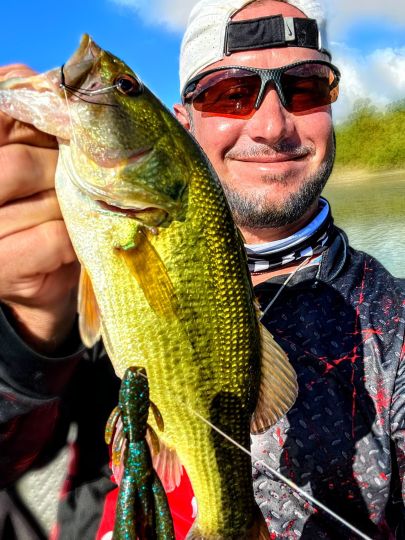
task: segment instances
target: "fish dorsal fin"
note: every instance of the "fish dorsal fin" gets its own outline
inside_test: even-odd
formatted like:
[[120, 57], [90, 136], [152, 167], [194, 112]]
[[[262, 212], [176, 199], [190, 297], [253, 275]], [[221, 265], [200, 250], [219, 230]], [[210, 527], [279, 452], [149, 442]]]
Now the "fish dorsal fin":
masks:
[[251, 432], [254, 434], [260, 433], [266, 430], [280, 419], [293, 405], [297, 396], [298, 390], [296, 374], [290, 363], [286, 354], [276, 342], [270, 332], [259, 322], [261, 338], [261, 375], [259, 393], [257, 405], [252, 417], [251, 426]]
[[146, 233], [141, 230], [138, 235], [137, 241], [135, 246], [128, 249], [119, 249], [118, 251], [124, 260], [128, 268], [140, 286], [150, 306], [158, 316], [166, 317], [176, 317], [179, 311], [178, 306], [178, 302], [172, 282], [168, 273], [166, 267], [159, 254], [151, 243]]
[[80, 275], [78, 301], [79, 325], [80, 336], [85, 346], [90, 348], [97, 342], [100, 337], [100, 332], [101, 328], [100, 321], [100, 311], [95, 296], [91, 280], [86, 270], [82, 266]]
[[151, 444], [150, 434], [148, 433], [146, 438], [151, 449], [153, 466], [159, 477], [163, 485], [166, 492], [168, 493], [172, 491], [180, 485], [181, 479], [183, 472], [183, 467], [175, 450], [170, 448], [159, 438], [159, 452], [155, 453], [155, 445]]

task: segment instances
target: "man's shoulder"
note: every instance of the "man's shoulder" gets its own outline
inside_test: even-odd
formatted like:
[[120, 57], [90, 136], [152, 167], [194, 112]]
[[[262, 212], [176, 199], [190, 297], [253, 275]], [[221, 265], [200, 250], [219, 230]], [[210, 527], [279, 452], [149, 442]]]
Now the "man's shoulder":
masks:
[[375, 257], [350, 245], [347, 235], [340, 228], [335, 228], [335, 239], [324, 261], [323, 275], [332, 287], [339, 291], [351, 304], [369, 304], [374, 303], [373, 311], [377, 312], [377, 304], [384, 305], [389, 305], [393, 307], [397, 316], [403, 314], [405, 309], [405, 279], [393, 276], [387, 268]]
[[374, 285], [377, 290], [380, 289], [383, 283], [389, 284], [391, 289], [392, 288], [400, 293], [405, 294], [405, 278], [397, 277], [392, 274], [377, 258], [364, 251], [355, 248], [350, 245], [348, 247], [348, 265], [349, 269], [353, 269], [357, 272], [362, 269], [364, 277], [366, 277], [369, 285]]
[[335, 284], [338, 289], [345, 290], [352, 301], [361, 310], [366, 309], [369, 317], [381, 319], [392, 317], [401, 325], [405, 318], [405, 279], [393, 276], [389, 270], [375, 257], [363, 251], [347, 246], [347, 255], [344, 267]]

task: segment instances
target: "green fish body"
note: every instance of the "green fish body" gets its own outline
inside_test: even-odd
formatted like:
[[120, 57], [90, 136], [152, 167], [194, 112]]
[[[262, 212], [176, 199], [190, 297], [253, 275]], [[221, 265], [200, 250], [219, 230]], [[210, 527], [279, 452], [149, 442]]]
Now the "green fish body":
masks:
[[[166, 487], [173, 488], [178, 481], [178, 462], [187, 470], [197, 501], [198, 513], [188, 539], [241, 539], [266, 537], [266, 526], [253, 497], [250, 458], [210, 426], [214, 425], [243, 447], [249, 450], [251, 418], [256, 431], [264, 430], [289, 409], [296, 397], [296, 378], [284, 355], [265, 330], [259, 327], [243, 244], [214, 171], [198, 145], [172, 115], [140, 81], [129, 67], [85, 36], [79, 49], [63, 68], [26, 80], [13, 80], [0, 87], [0, 108], [59, 137], [60, 153], [56, 182], [58, 198], [73, 245], [84, 270], [79, 303], [82, 336], [90, 346], [100, 333], [117, 374], [122, 378], [129, 365], [146, 368], [151, 398], [163, 416], [164, 430], [160, 431], [152, 417], [149, 421], [160, 438], [161, 453], [153, 459]], [[20, 98], [22, 113], [16, 112]]]

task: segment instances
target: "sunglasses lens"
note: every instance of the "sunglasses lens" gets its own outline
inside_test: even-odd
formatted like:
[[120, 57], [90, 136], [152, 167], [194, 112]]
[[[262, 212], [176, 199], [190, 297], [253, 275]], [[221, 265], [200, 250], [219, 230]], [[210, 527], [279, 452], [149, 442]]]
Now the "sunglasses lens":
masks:
[[236, 69], [230, 69], [216, 72], [205, 77], [199, 81], [192, 95], [192, 102], [195, 109], [204, 112], [242, 116], [250, 113], [253, 109], [260, 88], [261, 82], [259, 76], [249, 71]]
[[[190, 100], [197, 111], [225, 115], [241, 116], [248, 115], [253, 111], [261, 88], [261, 78], [259, 74], [242, 68], [232, 68], [224, 70], [220, 70], [210, 73], [199, 80], [190, 92], [185, 94], [185, 100]], [[281, 88], [283, 94], [280, 98], [288, 111], [297, 113], [328, 105], [336, 101], [339, 92], [338, 77], [329, 65], [306, 62], [284, 70], [282, 68], [274, 70], [274, 78], [266, 79], [273, 83], [279, 76], [278, 92]]]
[[293, 67], [282, 73], [281, 80], [281, 84], [287, 105], [286, 108], [291, 112], [301, 112], [328, 105], [336, 101], [338, 94], [338, 82], [333, 70], [329, 66], [321, 64], [309, 64], [309, 63]]

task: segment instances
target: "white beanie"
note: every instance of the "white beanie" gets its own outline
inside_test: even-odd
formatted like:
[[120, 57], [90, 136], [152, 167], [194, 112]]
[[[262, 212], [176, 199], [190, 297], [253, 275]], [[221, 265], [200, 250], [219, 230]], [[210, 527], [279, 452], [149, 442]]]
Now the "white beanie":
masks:
[[[190, 14], [187, 27], [182, 42], [180, 54], [180, 92], [184, 89], [185, 84], [195, 75], [208, 66], [224, 57], [224, 44], [227, 25], [233, 15], [254, 0], [202, 0], [195, 5]], [[323, 50], [327, 50], [326, 22], [325, 13], [318, 0], [283, 0], [295, 6], [309, 18], [316, 20], [319, 28], [319, 47]]]

